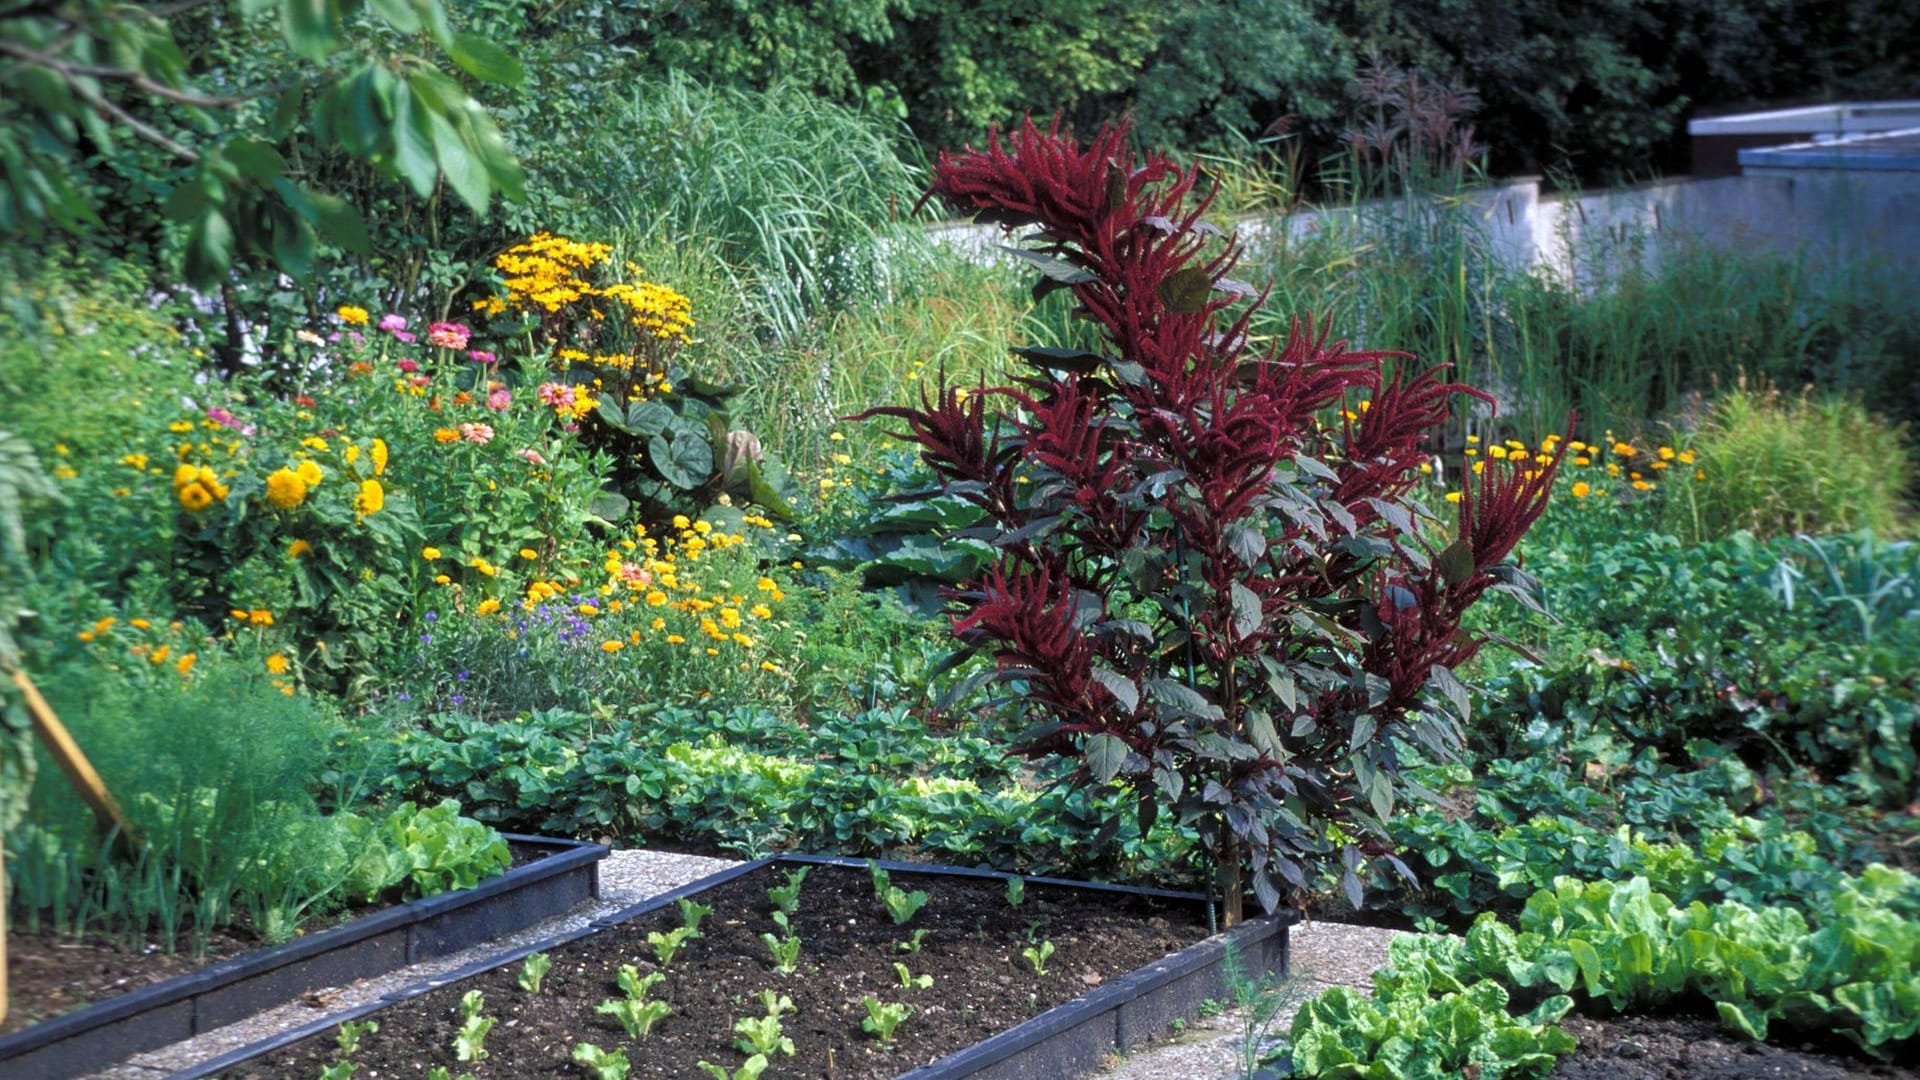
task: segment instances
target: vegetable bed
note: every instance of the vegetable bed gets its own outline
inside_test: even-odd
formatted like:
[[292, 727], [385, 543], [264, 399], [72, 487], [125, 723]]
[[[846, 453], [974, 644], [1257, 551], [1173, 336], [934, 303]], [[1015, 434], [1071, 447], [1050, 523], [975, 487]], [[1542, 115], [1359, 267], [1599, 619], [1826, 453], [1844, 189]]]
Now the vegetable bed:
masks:
[[[228, 1024], [310, 993], [450, 953], [531, 926], [598, 894], [598, 862], [608, 854], [604, 846], [573, 841], [507, 834], [516, 867], [473, 886], [375, 909], [280, 946], [241, 951], [194, 969], [191, 960], [163, 955], [121, 955], [111, 977], [78, 969], [101, 967], [96, 945], [72, 949], [74, 972], [36, 970], [23, 992], [56, 990], [68, 998], [86, 997], [93, 1003], [0, 1037], [0, 1076], [24, 1078], [73, 1075]], [[141, 960], [150, 960], [162, 973], [158, 982], [141, 973]]]
[[[1007, 1030], [1034, 1019], [1020, 1034], [1061, 1037], [1097, 1055], [1153, 1033], [1172, 1019], [1165, 991], [1189, 1009], [1217, 991], [1221, 937], [1189, 949], [1208, 935], [1203, 908], [1189, 895], [903, 867], [865, 868], [840, 861], [783, 859], [717, 875], [576, 938], [516, 952], [465, 978], [417, 988], [379, 1011], [362, 1010], [304, 1030], [304, 1040], [259, 1048], [265, 1056], [210, 1063], [199, 1075], [307, 1078], [348, 1063], [359, 1078], [448, 1076], [757, 1077], [891, 1078], [972, 1047], [964, 1068], [943, 1062], [941, 1076], [1012, 1063]], [[1249, 923], [1240, 942], [1253, 966], [1284, 961], [1284, 924]], [[790, 970], [782, 974], [782, 951], [791, 949]], [[1057, 1048], [1054, 1066], [1070, 1074]]]

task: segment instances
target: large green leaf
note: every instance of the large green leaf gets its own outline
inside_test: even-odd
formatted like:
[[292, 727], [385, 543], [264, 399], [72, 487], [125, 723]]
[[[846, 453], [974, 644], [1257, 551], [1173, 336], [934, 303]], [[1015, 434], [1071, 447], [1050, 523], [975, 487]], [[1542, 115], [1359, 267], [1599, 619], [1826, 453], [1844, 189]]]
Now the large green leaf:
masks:
[[664, 432], [649, 439], [647, 446], [648, 460], [663, 479], [673, 487], [683, 490], [692, 490], [704, 484], [714, 471], [714, 461], [711, 445], [702, 437], [681, 433], [671, 436]]

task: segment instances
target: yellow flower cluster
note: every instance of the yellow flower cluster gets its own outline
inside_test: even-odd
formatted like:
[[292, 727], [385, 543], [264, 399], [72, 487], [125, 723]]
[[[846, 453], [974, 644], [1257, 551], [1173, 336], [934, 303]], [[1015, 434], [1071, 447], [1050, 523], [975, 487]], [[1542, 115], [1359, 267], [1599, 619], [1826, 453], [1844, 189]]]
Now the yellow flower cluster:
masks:
[[[158, 628], [150, 619], [135, 617], [127, 620], [126, 627], [138, 633], [126, 648], [127, 654], [154, 667], [170, 663], [178, 677], [185, 679], [190, 676], [198, 659], [198, 653], [186, 647], [190, 644], [183, 636], [186, 624], [177, 620]], [[95, 621], [88, 628], [77, 632], [76, 637], [83, 643], [107, 644], [119, 622], [116, 617], [108, 616]]]
[[507, 295], [475, 303], [475, 309], [489, 315], [499, 315], [510, 307], [520, 308], [537, 307], [553, 314], [578, 301], [598, 295], [597, 289], [582, 276], [609, 259], [612, 248], [604, 243], [580, 242], [542, 231], [496, 257], [493, 265], [503, 273]]
[[212, 469], [206, 466], [196, 466], [183, 463], [176, 468], [173, 479], [174, 494], [183, 508], [190, 512], [203, 511], [216, 502], [224, 501], [230, 489]]

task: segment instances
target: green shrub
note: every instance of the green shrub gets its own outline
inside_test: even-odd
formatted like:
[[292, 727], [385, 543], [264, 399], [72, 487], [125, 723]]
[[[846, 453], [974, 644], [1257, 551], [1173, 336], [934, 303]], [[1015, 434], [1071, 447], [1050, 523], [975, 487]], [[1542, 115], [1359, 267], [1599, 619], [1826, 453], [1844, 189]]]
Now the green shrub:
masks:
[[1692, 441], [1699, 468], [1714, 482], [1689, 487], [1690, 498], [1667, 500], [1664, 525], [1668, 530], [1700, 541], [1746, 529], [1760, 536], [1868, 529], [1885, 536], [1904, 532], [1909, 512], [1905, 503], [1915, 472], [1905, 430], [1879, 419], [1858, 399], [1817, 394], [1810, 388], [1791, 396], [1763, 383], [1749, 384], [1743, 381], [1711, 402]]

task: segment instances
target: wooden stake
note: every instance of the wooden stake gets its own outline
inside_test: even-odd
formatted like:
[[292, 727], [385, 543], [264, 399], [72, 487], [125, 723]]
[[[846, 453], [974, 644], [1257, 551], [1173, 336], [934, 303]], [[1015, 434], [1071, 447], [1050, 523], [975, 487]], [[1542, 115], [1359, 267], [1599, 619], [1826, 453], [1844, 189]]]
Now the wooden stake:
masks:
[[102, 831], [115, 831], [129, 847], [137, 846], [138, 839], [117, 803], [80, 748], [24, 671], [13, 670], [10, 678], [21, 692], [31, 717], [35, 733], [80, 795], [92, 810]]
[[1245, 889], [1239, 838], [1228, 832], [1221, 845], [1218, 864], [1218, 881], [1222, 899], [1222, 910], [1221, 929], [1230, 929], [1240, 924], [1244, 917], [1244, 893]]

